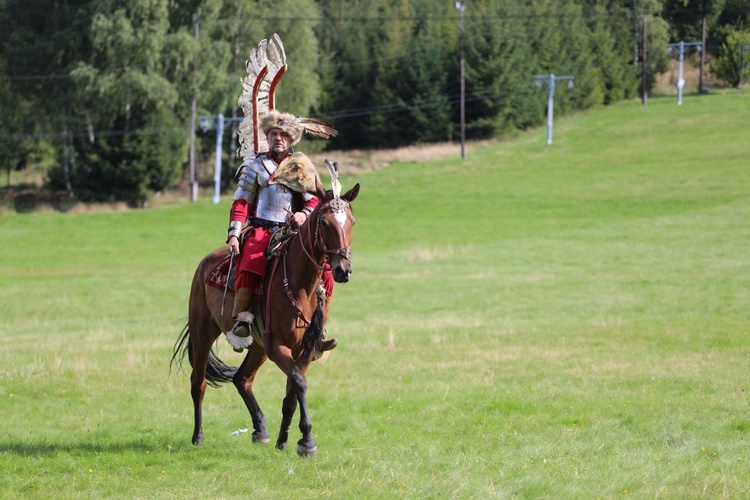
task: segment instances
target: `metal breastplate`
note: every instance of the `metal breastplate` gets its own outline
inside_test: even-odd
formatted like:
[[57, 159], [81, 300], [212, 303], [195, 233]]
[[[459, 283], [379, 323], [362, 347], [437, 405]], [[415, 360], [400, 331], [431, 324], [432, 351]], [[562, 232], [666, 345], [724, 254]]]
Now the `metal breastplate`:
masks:
[[255, 217], [261, 219], [276, 222], [285, 223], [288, 219], [290, 215], [292, 207], [293, 195], [289, 189], [279, 184], [261, 185], [256, 200]]

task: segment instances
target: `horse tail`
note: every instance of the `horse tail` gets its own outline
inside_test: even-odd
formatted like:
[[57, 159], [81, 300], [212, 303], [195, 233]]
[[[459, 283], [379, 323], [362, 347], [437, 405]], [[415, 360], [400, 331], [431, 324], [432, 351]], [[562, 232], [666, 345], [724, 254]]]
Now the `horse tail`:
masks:
[[212, 349], [209, 353], [208, 363], [206, 369], [206, 379], [209, 384], [214, 387], [219, 387], [219, 383], [226, 383], [231, 382], [238, 369], [239, 368], [226, 365], [215, 353]]
[[170, 374], [173, 366], [175, 366], [178, 371], [181, 370], [181, 366], [186, 354], [192, 367], [192, 358], [190, 338], [190, 334], [187, 323], [176, 340], [173, 349], [173, 354], [170, 363]]
[[302, 341], [303, 352], [302, 353], [302, 360], [309, 360], [313, 349], [319, 348], [320, 341], [322, 340], [324, 330], [323, 315], [323, 308], [322, 301], [319, 301], [311, 319], [310, 323], [305, 331]]
[[[214, 387], [219, 387], [219, 383], [233, 382], [233, 377], [237, 371], [237, 367], [231, 367], [226, 365], [215, 353], [213, 349], [209, 352], [209, 356], [206, 368], [206, 380], [208, 384]], [[173, 365], [180, 369], [186, 355], [191, 366], [193, 366], [192, 345], [188, 325], [186, 325], [175, 343], [173, 350], [173, 354], [170, 363], [170, 373]]]

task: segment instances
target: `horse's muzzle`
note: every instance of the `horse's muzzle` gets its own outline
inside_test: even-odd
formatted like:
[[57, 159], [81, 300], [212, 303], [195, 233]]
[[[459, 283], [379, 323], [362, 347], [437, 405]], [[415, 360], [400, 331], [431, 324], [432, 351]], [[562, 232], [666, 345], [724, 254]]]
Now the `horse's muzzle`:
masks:
[[350, 279], [352, 272], [352, 265], [348, 262], [341, 262], [333, 268], [333, 276], [335, 281], [339, 283], [347, 283]]

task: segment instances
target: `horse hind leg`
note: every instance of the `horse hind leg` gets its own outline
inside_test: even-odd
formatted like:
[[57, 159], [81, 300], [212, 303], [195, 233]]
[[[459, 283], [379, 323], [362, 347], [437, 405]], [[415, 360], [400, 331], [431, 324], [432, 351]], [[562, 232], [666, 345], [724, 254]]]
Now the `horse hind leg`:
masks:
[[[209, 356], [215, 338], [211, 338], [212, 334], [211, 336], [198, 339], [192, 345], [193, 350], [192, 354], [193, 368], [191, 375], [191, 396], [193, 401], [194, 411], [194, 427], [192, 441], [193, 445], [199, 445], [203, 443], [204, 437], [202, 426], [202, 403], [205, 395], [207, 384], [207, 379], [206, 375]], [[218, 331], [218, 327], [215, 326], [204, 331], [208, 334], [210, 330]]]
[[204, 439], [204, 435], [202, 427], [202, 404], [206, 388], [206, 383], [205, 378], [200, 375], [200, 370], [193, 370], [191, 377], [191, 396], [193, 401], [194, 411], [194, 426], [192, 438], [192, 445], [199, 445], [203, 443]]
[[190, 300], [188, 327], [190, 337], [189, 346], [191, 354], [190, 358], [192, 367], [191, 378], [191, 393], [194, 409], [194, 426], [192, 438], [192, 444], [197, 445], [203, 444], [204, 436], [202, 426], [202, 405], [207, 385], [207, 367], [213, 343], [220, 333], [220, 329], [213, 320], [206, 306], [205, 293], [201, 277], [195, 277], [193, 283]]

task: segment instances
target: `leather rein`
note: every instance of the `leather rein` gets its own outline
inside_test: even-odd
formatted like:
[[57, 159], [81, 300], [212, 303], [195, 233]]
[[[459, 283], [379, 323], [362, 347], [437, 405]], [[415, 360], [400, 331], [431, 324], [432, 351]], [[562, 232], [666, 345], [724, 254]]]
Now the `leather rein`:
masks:
[[[333, 212], [345, 212], [349, 204], [340, 198], [335, 198], [322, 204], [319, 208], [314, 232], [308, 227], [306, 231], [309, 244], [309, 251], [302, 235], [302, 228], [297, 232], [301, 246], [306, 256], [315, 267], [318, 280], [320, 280], [324, 267], [325, 259], [321, 265], [314, 256], [315, 250], [320, 244], [323, 256], [333, 256], [338, 255], [351, 260], [352, 248], [348, 246], [336, 249], [328, 249], [320, 234], [320, 228], [323, 211], [329, 209]], [[280, 260], [283, 260], [284, 277], [283, 282], [284, 290], [293, 308], [298, 319], [302, 321], [306, 327], [310, 325], [310, 321], [306, 319], [289, 285], [287, 260], [289, 243], [292, 239], [289, 239], [274, 263], [269, 281], [269, 286], [272, 282]], [[271, 311], [270, 290], [266, 298], [266, 324], [264, 344], [268, 348], [268, 336], [270, 332], [270, 315]]]

